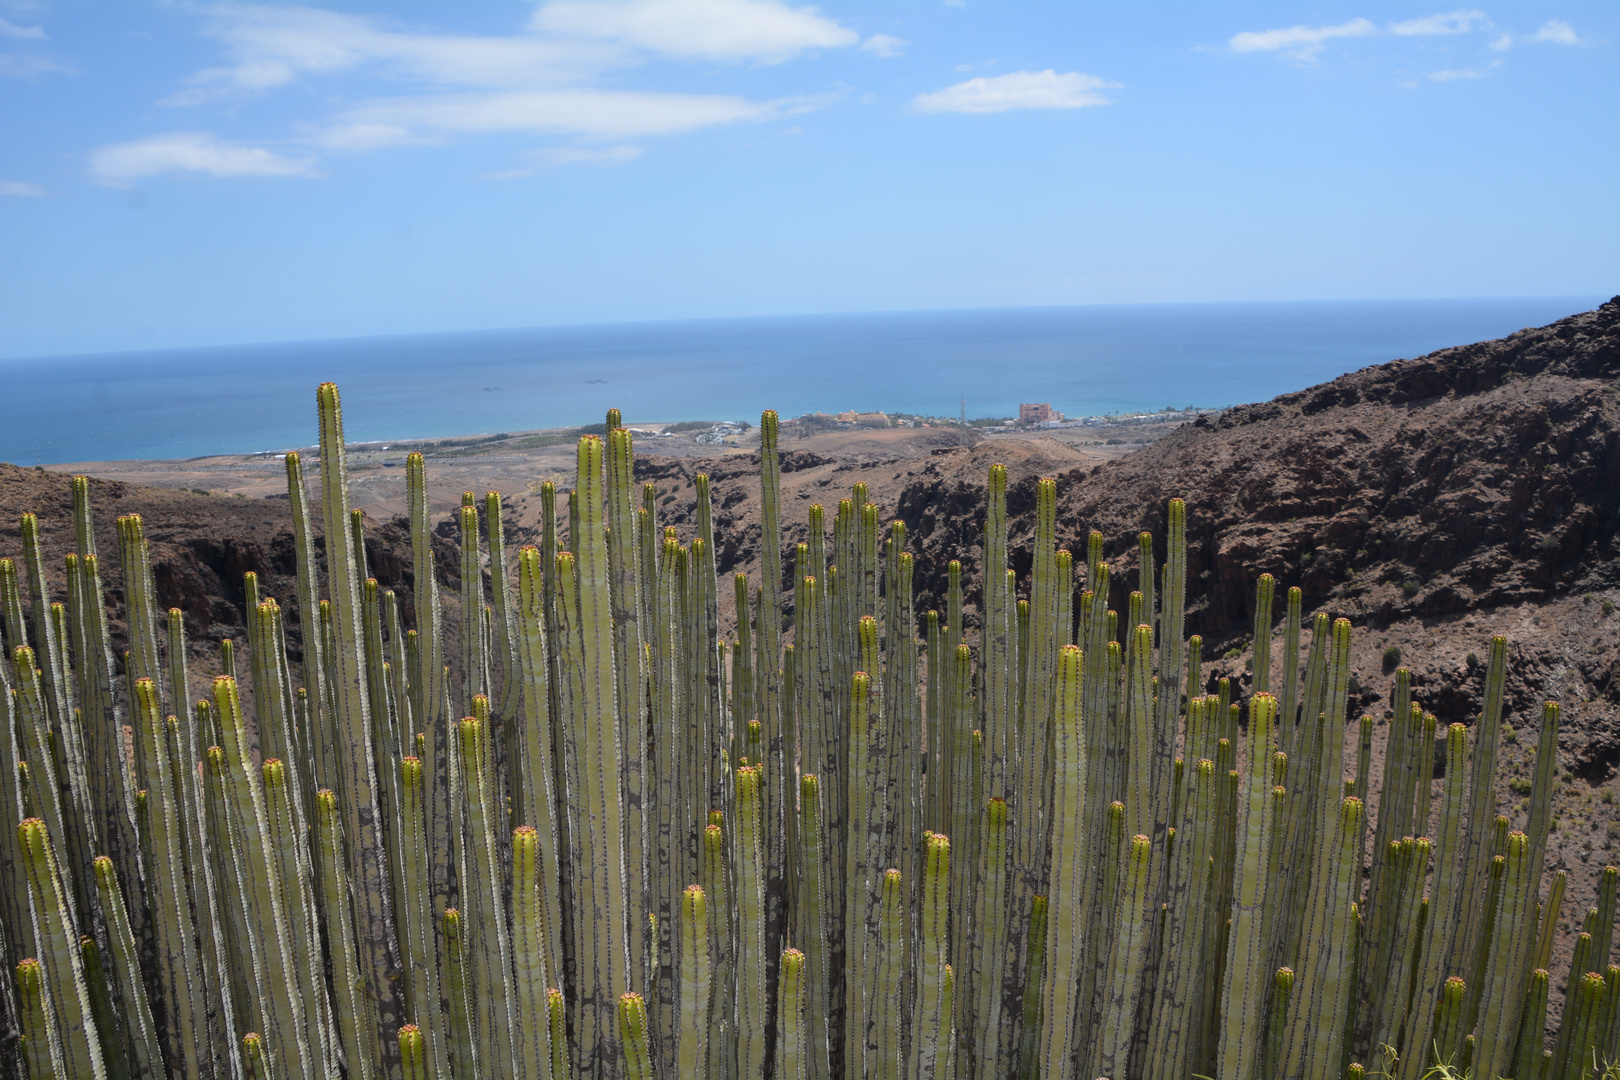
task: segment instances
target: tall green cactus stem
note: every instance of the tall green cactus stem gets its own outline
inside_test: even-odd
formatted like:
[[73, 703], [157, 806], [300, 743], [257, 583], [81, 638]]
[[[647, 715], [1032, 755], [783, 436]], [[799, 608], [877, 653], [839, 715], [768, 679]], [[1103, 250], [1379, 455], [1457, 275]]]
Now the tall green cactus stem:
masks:
[[1182, 815], [1175, 836], [1175, 850], [1170, 860], [1167, 887], [1168, 906], [1164, 940], [1145, 1073], [1149, 1076], [1184, 1076], [1190, 1073], [1203, 1010], [1199, 1005], [1207, 999], [1205, 943], [1211, 920], [1209, 893], [1211, 884], [1210, 852], [1215, 824], [1216, 782], [1214, 764], [1206, 757], [1189, 769]]
[[576, 1024], [581, 1070], [612, 1079], [622, 1074], [612, 1009], [627, 989], [631, 899], [627, 892], [623, 785], [618, 767], [619, 721], [615, 706], [615, 677], [607, 539], [603, 513], [603, 447], [599, 438], [581, 438], [577, 454], [577, 482], [569, 504], [577, 509], [579, 526], [573, 533], [574, 556], [558, 555], [560, 617], [567, 621], [565, 649], [570, 686], [563, 693], [574, 700], [568, 715], [569, 802], [572, 815], [571, 836], [575, 848], [571, 862], [576, 898], [575, 931], [579, 1008]]
[[453, 1076], [481, 1076], [471, 1013], [475, 1004], [470, 997], [470, 977], [464, 921], [458, 908], [447, 908], [441, 918], [448, 1012], [448, 1037]]
[[786, 782], [796, 757], [789, 744], [791, 733], [785, 729], [780, 667], [783, 604], [782, 595], [780, 479], [777, 412], [768, 410], [761, 415], [761, 581], [763, 592], [758, 617], [758, 654], [762, 659], [756, 673], [760, 690], [758, 704], [766, 741], [767, 767], [763, 782], [764, 833], [767, 859], [766, 908], [767, 920], [765, 946], [773, 968], [785, 926], [785, 846], [787, 806], [791, 791]]
[[1607, 967], [1613, 935], [1616, 909], [1617, 887], [1620, 883], [1620, 869], [1609, 865], [1599, 874], [1597, 915], [1592, 956], [1591, 969], [1601, 971]]
[[[783, 951], [779, 966], [779, 983], [777, 991], [777, 1021], [776, 1070], [774, 1075], [782, 1080], [806, 1080], [808, 1073], [809, 1044], [811, 1040], [805, 1021], [808, 976], [805, 967], [805, 956], [800, 950], [790, 948]], [[699, 1075], [682, 1072], [682, 1077]]]
[[[1316, 879], [1326, 887], [1313, 893], [1313, 902], [1306, 925], [1307, 937], [1301, 952], [1303, 966], [1298, 977], [1311, 994], [1291, 1009], [1278, 1076], [1282, 1080], [1327, 1076], [1338, 1068], [1345, 1039], [1347, 1004], [1354, 991], [1354, 975], [1351, 964], [1355, 930], [1352, 908], [1361, 861], [1358, 847], [1362, 802], [1354, 797], [1343, 799], [1341, 811], [1333, 817], [1334, 831], [1327, 861]], [[1335, 653], [1341, 639], [1336, 627]], [[1344, 628], [1343, 640], [1348, 644], [1348, 627]]]
[[111, 950], [110, 960], [129, 1050], [129, 1073], [135, 1080], [162, 1075], [162, 1057], [150, 1006], [141, 977], [138, 948], [120, 889], [114, 862], [109, 856], [98, 856], [93, 865], [101, 910], [105, 921]]
[[704, 889], [713, 972], [708, 1041], [711, 1074], [721, 1080], [732, 1075], [735, 1062], [734, 1044], [731, 1040], [735, 958], [728, 881], [730, 868], [725, 857], [724, 835], [721, 826], [712, 824], [704, 829], [702, 856], [702, 885]]
[[[516, 610], [521, 691], [522, 719], [518, 741], [518, 782], [512, 789], [515, 819], [536, 829], [541, 920], [545, 954], [552, 965], [560, 965], [562, 956], [559, 835], [555, 822], [556, 801], [550, 719], [549, 651], [544, 604], [543, 564], [538, 549], [526, 546], [519, 553], [519, 584]], [[560, 969], [552, 972], [560, 978]]]
[[[847, 823], [843, 903], [845, 1020], [843, 1038], [846, 1071], [863, 1072], [869, 1004], [866, 982], [873, 969], [868, 962], [878, 930], [875, 917], [882, 834], [881, 819], [877, 811], [883, 801], [881, 759], [873, 752], [881, 748], [881, 716], [872, 716], [872, 683], [867, 671], [856, 671], [852, 677], [848, 712], [847, 801], [844, 819]], [[870, 619], [862, 619], [862, 630], [872, 630]]]
[[972, 1007], [973, 1026], [970, 1061], [974, 1063], [976, 1076], [1000, 1076], [1000, 1061], [1003, 994], [1002, 987], [1007, 951], [1006, 901], [1008, 808], [1004, 798], [989, 798], [983, 815], [979, 846], [981, 856], [975, 892], [975, 906], [969, 949], [975, 1000]]
[[65, 1080], [63, 1051], [51, 1011], [51, 1004], [42, 965], [36, 958], [26, 958], [15, 969], [22, 1034], [23, 1056], [26, 1063], [28, 1080]]
[[917, 956], [917, 990], [913, 1024], [909, 1075], [915, 1080], [933, 1080], [944, 1075], [938, 1071], [950, 1037], [951, 1019], [945, 989], [948, 953], [950, 842], [943, 834], [929, 833], [925, 835], [925, 848], [920, 916], [920, 946]]
[[1054, 797], [1051, 820], [1046, 961], [1049, 974], [1043, 991], [1040, 1075], [1061, 1078], [1074, 1049], [1073, 1019], [1082, 966], [1087, 955], [1086, 933], [1089, 926], [1088, 888], [1093, 869], [1083, 842], [1088, 802], [1092, 795], [1087, 733], [1090, 718], [1084, 714], [1084, 656], [1077, 646], [1065, 646], [1059, 654], [1053, 731]]
[[[806, 994], [806, 1075], [809, 1080], [830, 1080], [828, 1013], [831, 953], [828, 937], [824, 829], [820, 780], [816, 774], [806, 774], [800, 777], [799, 812], [800, 866], [796, 937], [800, 941], [804, 955]], [[923, 934], [927, 941], [927, 909], [925, 901]], [[803, 607], [801, 611], [808, 615], [811, 608]]]
[[153, 905], [159, 981], [163, 989], [168, 1026], [170, 1060], [189, 1070], [200, 1070], [206, 1008], [205, 994], [190, 907], [185, 901], [189, 891], [181, 830], [182, 808], [179, 797], [179, 783], [168, 748], [167, 726], [160, 715], [157, 688], [151, 679], [138, 679], [135, 684], [135, 710], [148, 784], [148, 839], [145, 845], [147, 888], [159, 888], [179, 902]]
[[89, 936], [81, 936], [79, 944], [95, 1029], [105, 1060], [105, 1064], [109, 1077], [120, 1080], [129, 1076], [129, 1070], [125, 1055], [124, 1044], [113, 1007], [110, 988], [95, 939]]
[[1256, 694], [1269, 692], [1271, 684], [1271, 649], [1273, 629], [1272, 605], [1274, 592], [1275, 580], [1270, 573], [1262, 573], [1257, 581], [1251, 667], [1253, 689]]
[[350, 512], [340, 402], [336, 384], [323, 383], [316, 392], [320, 415], [321, 481], [329, 582], [337, 648], [330, 665], [335, 674], [333, 696], [339, 706], [334, 734], [346, 818], [343, 829], [356, 902], [357, 943], [380, 1045], [387, 1045], [405, 1021], [390, 908], [389, 868], [383, 843], [372, 730], [373, 715], [362, 658], [364, 652], [356, 558], [348, 522]]
[[1532, 894], [1538, 893], [1551, 820], [1553, 787], [1557, 776], [1557, 754], [1560, 705], [1550, 701], [1543, 704], [1542, 721], [1535, 761], [1535, 770], [1526, 832], [1531, 842]]
[[1449, 991], [1444, 969], [1456, 925], [1455, 914], [1461, 870], [1461, 841], [1467, 779], [1468, 728], [1454, 723], [1447, 731], [1447, 762], [1438, 841], [1435, 850], [1435, 873], [1411, 1004], [1407, 1012], [1405, 1050], [1399, 1069], [1399, 1080], [1420, 1080], [1432, 1062], [1429, 1047], [1435, 1040], [1435, 1014], [1441, 995]]
[[352, 1075], [367, 1077], [375, 1075], [382, 1058], [372, 1040], [373, 1030], [366, 1013], [362, 972], [353, 933], [349, 883], [343, 858], [341, 828], [342, 821], [335, 794], [328, 789], [321, 789], [315, 799], [316, 836], [327, 931], [327, 944], [333, 968], [334, 1016], [337, 1037]]
[[1023, 1080], [1034, 1080], [1038, 1076], [1041, 1029], [1041, 1009], [1046, 978], [1045, 961], [1048, 915], [1047, 897], [1037, 894], [1032, 899], [1026, 950], [1025, 973], [1022, 986], [1022, 1012], [1018, 1058], [1018, 1076]]
[[1532, 972], [1527, 983], [1525, 1000], [1518, 1032], [1517, 1049], [1512, 1077], [1533, 1080], [1539, 1076], [1544, 1043], [1549, 984], [1548, 971], [1538, 968]]
[[427, 820], [428, 850], [435, 853], [450, 850], [451, 858], [437, 857], [431, 863], [433, 910], [437, 914], [454, 901], [456, 886], [454, 871], [459, 862], [459, 833], [451, 829], [449, 766], [453, 744], [450, 738], [446, 665], [441, 636], [442, 613], [435, 566], [425, 464], [420, 452], [407, 455], [407, 501], [410, 520], [415, 588], [413, 594], [415, 622], [418, 635], [418, 669], [410, 673], [413, 718], [419, 730], [427, 735], [423, 767], [428, 784]]
[[1287, 1026], [1287, 1020], [1295, 977], [1294, 972], [1288, 968], [1281, 968], [1274, 974], [1263, 1065], [1264, 1075], [1274, 1075], [1282, 1057], [1283, 1041]]
[[680, 910], [680, 986], [676, 1045], [677, 1075], [681, 1080], [704, 1080], [709, 1074], [710, 1049], [709, 1044], [710, 1008], [713, 985], [708, 911], [705, 894], [700, 886], [691, 885], [683, 892]]
[[652, 1080], [655, 1075], [650, 1047], [650, 1025], [644, 1001], [640, 994], [625, 993], [618, 1000], [618, 1027], [625, 1080]]
[[890, 868], [884, 872], [881, 881], [880, 933], [873, 959], [876, 967], [875, 994], [869, 1010], [870, 1028], [866, 1057], [868, 1074], [876, 1080], [899, 1080], [904, 1075], [905, 1057], [901, 1039], [905, 1014], [909, 1014], [902, 991], [909, 928], [906, 916], [902, 874], [898, 869]]
[[45, 822], [32, 817], [19, 824], [19, 840], [28, 875], [31, 901], [38, 917], [50, 999], [60, 1026], [62, 1060], [66, 1076], [104, 1080], [107, 1074], [100, 1042], [95, 1028], [77, 935], [73, 929], [63, 887], [64, 881]]
[[980, 727], [986, 736], [986, 795], [1003, 799], [1008, 794], [1009, 738], [1016, 688], [1010, 677], [1014, 667], [1013, 617], [1015, 599], [1007, 591], [1005, 574], [1007, 567], [1007, 524], [1006, 509], [1007, 469], [998, 463], [990, 467], [987, 491], [987, 513], [984, 529], [984, 559], [981, 571], [983, 599], [982, 607]]
[[402, 946], [408, 977], [407, 993], [411, 1011], [421, 1031], [436, 1077], [448, 1076], [447, 1043], [440, 1002], [440, 985], [436, 924], [428, 865], [430, 855], [427, 844], [427, 779], [421, 759], [409, 755], [400, 761], [401, 783], [401, 863], [404, 878], [402, 892], [406, 900], [401, 919]]
[[1566, 871], [1560, 870], [1555, 873], [1549, 886], [1547, 899], [1541, 907], [1540, 929], [1532, 961], [1532, 968], [1550, 969], [1558, 922], [1567, 882]]
[[[461, 720], [458, 731], [461, 773], [465, 783], [467, 878], [462, 884], [463, 918], [468, 930], [472, 1000], [478, 1004], [474, 1027], [480, 1061], [499, 1076], [512, 1073], [513, 997], [511, 992], [512, 950], [503, 898], [504, 885], [501, 852], [496, 839], [491, 743], [487, 721], [477, 715]], [[475, 712], [485, 713], [488, 701], [481, 695], [474, 699]]]
[[738, 839], [735, 872], [738, 945], [736, 964], [736, 1054], [738, 1078], [763, 1075], [767, 1030], [767, 992], [765, 955], [765, 870], [763, 846], [764, 810], [763, 765], [738, 767], [735, 792]]
[[512, 833], [511, 908], [513, 975], [511, 983], [512, 1060], [515, 1076], [544, 1077], [550, 1073], [550, 1035], [545, 1006], [548, 974], [539, 874], [539, 839], [537, 830], [529, 826], [520, 826]]
[[403, 1075], [406, 1080], [429, 1080], [429, 1065], [425, 1038], [419, 1026], [414, 1024], [408, 1024], [401, 1027], [398, 1033], [398, 1043]]
[[[20, 646], [12, 653], [15, 664], [15, 689], [12, 693], [17, 724], [22, 734], [21, 755], [28, 765], [28, 782], [21, 785], [34, 814], [42, 818], [54, 837], [68, 836], [67, 823], [72, 820], [73, 808], [71, 800], [64, 798], [63, 787], [56, 766], [51, 714], [46, 697], [47, 680], [36, 665], [37, 653], [27, 646]], [[77, 925], [80, 906], [73, 892], [68, 890], [64, 895], [69, 922]], [[162, 755], [161, 724], [158, 729], [159, 739], [153, 752]]]
[[[1274, 801], [1268, 767], [1271, 755], [1271, 734], [1277, 717], [1277, 700], [1269, 692], [1259, 691], [1250, 702], [1248, 742], [1249, 761], [1237, 828], [1240, 841], [1223, 989], [1224, 1016], [1221, 1031], [1219, 1080], [1253, 1080], [1259, 1074], [1262, 1058], [1262, 1037], [1265, 1018], [1265, 974], [1269, 960], [1269, 934], [1266, 922]], [[1262, 577], [1262, 607], [1269, 611], [1269, 574]], [[1269, 613], [1263, 635], [1269, 638]], [[1257, 621], [1256, 648], [1262, 635]], [[1257, 654], [1256, 680], [1261, 666]]]
[[1405, 871], [1396, 891], [1386, 899], [1398, 907], [1389, 942], [1390, 962], [1385, 976], [1372, 1000], [1375, 1007], [1372, 1048], [1396, 1044], [1400, 1025], [1405, 1015], [1414, 967], [1418, 961], [1418, 929], [1423, 919], [1422, 894], [1433, 845], [1427, 837], [1403, 840], [1403, 847], [1407, 847]]
[[[1506, 638], [1498, 635], [1492, 639], [1487, 669], [1482, 715], [1476, 726], [1461, 880], [1462, 889], [1483, 888], [1492, 854], [1491, 844], [1493, 823], [1496, 816], [1494, 786], [1506, 668]], [[1461, 904], [1455, 915], [1457, 926], [1449, 955], [1449, 966], [1457, 970], [1476, 956], [1476, 944], [1485, 932], [1481, 904]], [[1471, 986], [1469, 1011], [1479, 992], [1479, 986]]]
[[1596, 972], [1587, 972], [1574, 982], [1565, 1005], [1565, 1017], [1562, 1022], [1550, 1076], [1576, 1080], [1583, 1080], [1592, 1074], [1594, 1065], [1601, 1067], [1603, 1063], [1595, 1060], [1598, 1047], [1598, 1020], [1606, 990], [1604, 977]]
[[[306, 832], [292, 812], [291, 784], [284, 762], [269, 757], [260, 766], [271, 854], [275, 861], [281, 904], [287, 922], [288, 942], [294, 958], [319, 955], [319, 930], [313, 905], [314, 897], [305, 893], [304, 869], [300, 865], [300, 856], [307, 857]], [[337, 1048], [324, 981], [315, 975], [313, 964], [305, 963], [293, 965], [294, 982], [286, 989], [304, 1002], [304, 1036], [319, 1067], [329, 1071], [336, 1061]]]
[[1141, 976], [1147, 939], [1158, 913], [1147, 904], [1148, 875], [1152, 857], [1152, 845], [1149, 837], [1140, 834], [1133, 837], [1125, 854], [1109, 960], [1109, 966], [1095, 1056], [1093, 1075], [1120, 1078], [1128, 1075], [1134, 1016], [1141, 987]]
[[242, 1057], [247, 1076], [253, 1080], [270, 1080], [277, 1075], [271, 1064], [271, 1054], [265, 1045], [263, 1037], [255, 1032], [249, 1032], [242, 1037]]
[[[516, 656], [516, 631], [505, 545], [502, 497], [497, 490], [485, 494], [485, 517], [490, 574], [494, 637], [490, 648], [498, 658], [499, 681], [492, 689], [492, 700], [495, 704], [495, 715], [501, 719], [503, 733], [513, 731], [520, 686]], [[510, 761], [514, 748], [509, 745], [503, 749], [503, 758]]]
[[8, 966], [37, 951], [34, 917], [27, 902], [28, 890], [17, 830], [21, 821], [31, 815], [27, 802], [27, 783], [21, 778], [27, 753], [18, 740], [13, 694], [10, 689], [10, 681], [3, 673], [9, 665], [0, 657], [0, 830], [0, 918], [0, 924], [5, 928], [10, 955], [2, 958]]
[[547, 1016], [549, 1027], [552, 1057], [550, 1074], [553, 1080], [562, 1080], [570, 1076], [565, 1011], [565, 997], [560, 989], [550, 988], [547, 995]]
[[624, 804], [623, 829], [625, 890], [635, 916], [629, 920], [629, 986], [645, 985], [648, 977], [646, 965], [651, 953], [642, 912], [661, 909], [650, 904], [650, 883], [645, 876], [650, 861], [648, 823], [644, 810], [651, 794], [647, 772], [645, 643], [650, 639], [639, 619], [642, 589], [654, 587], [652, 582], [641, 582], [638, 572], [637, 522], [633, 500], [633, 452], [631, 431], [621, 426], [605, 431], [605, 481], [601, 495], [606, 509], [606, 570], [610, 586], [607, 596], [613, 647], [612, 669], [616, 679], [615, 694], [619, 716], [618, 761]]
[[283, 906], [260, 772], [251, 762], [237, 685], [228, 675], [214, 680], [214, 699], [224, 744], [225, 778], [231, 817], [242, 840], [243, 882], [252, 892], [244, 898], [256, 938], [262, 944], [258, 991], [266, 1001], [261, 1007], [269, 1035], [269, 1052], [279, 1064], [277, 1071], [308, 1075], [315, 1067], [304, 1032], [304, 1002], [293, 990], [296, 985], [287, 919]]
[[460, 691], [454, 704], [464, 710], [470, 710], [472, 698], [487, 694], [488, 659], [480, 626], [484, 610], [483, 575], [481, 561], [479, 517], [473, 493], [465, 491], [459, 513], [461, 560], [461, 674]]

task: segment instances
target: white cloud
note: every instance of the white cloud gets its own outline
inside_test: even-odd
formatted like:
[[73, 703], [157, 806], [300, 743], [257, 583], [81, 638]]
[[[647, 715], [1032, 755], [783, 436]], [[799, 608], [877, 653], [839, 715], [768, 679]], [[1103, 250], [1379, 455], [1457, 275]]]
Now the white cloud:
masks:
[[1390, 32], [1398, 36], [1418, 36], [1447, 35], [1472, 32], [1476, 26], [1491, 27], [1491, 21], [1485, 13], [1476, 9], [1459, 9], [1448, 13], [1430, 15], [1391, 24], [1389, 28]]
[[604, 148], [568, 146], [544, 148], [527, 152], [522, 156], [531, 164], [527, 167], [504, 170], [489, 175], [487, 179], [498, 180], [524, 178], [536, 175], [540, 171], [570, 166], [601, 166], [623, 164], [636, 159], [643, 153], [643, 148], [632, 145], [618, 145]]
[[599, 72], [617, 62], [614, 49], [595, 43], [554, 41], [534, 36], [469, 36], [389, 30], [368, 18], [304, 7], [281, 7], [228, 3], [207, 7], [206, 33], [224, 42], [232, 65], [207, 68], [190, 78], [189, 85], [164, 103], [191, 106], [231, 92], [257, 92], [284, 86], [305, 75], [338, 73], [369, 65], [441, 85], [474, 86], [505, 89], [562, 85]]
[[70, 64], [51, 57], [26, 53], [0, 53], [0, 77], [12, 77], [22, 79], [32, 79], [45, 74], [74, 74], [77, 69]]
[[173, 172], [189, 172], [217, 178], [251, 176], [284, 176], [303, 177], [320, 175], [310, 162], [289, 157], [264, 148], [220, 142], [214, 135], [204, 132], [172, 132], [98, 148], [90, 154], [92, 176], [100, 182], [112, 186], [126, 186], [133, 180]]
[[44, 196], [44, 189], [39, 185], [31, 183], [16, 181], [0, 181], [0, 196], [27, 197], [35, 198]]
[[47, 36], [43, 28], [39, 26], [25, 26], [13, 23], [0, 16], [0, 36], [22, 39], [45, 39]]
[[810, 49], [855, 46], [860, 35], [810, 8], [794, 8], [768, 0], [556, 0], [541, 7], [530, 20], [533, 29], [562, 36], [617, 42], [681, 58], [781, 62]]
[[[406, 141], [435, 141], [454, 135], [520, 131], [575, 135], [606, 139], [679, 134], [718, 124], [762, 120], [804, 111], [821, 103], [819, 99], [796, 98], [757, 103], [738, 96], [616, 91], [582, 88], [565, 90], [475, 94], [450, 94], [377, 100], [342, 113], [336, 124], [317, 135], [316, 142], [346, 149], [366, 149]], [[378, 133], [402, 133], [391, 139], [378, 139]], [[358, 137], [359, 146], [345, 140]]]
[[1504, 32], [1491, 42], [1490, 48], [1495, 51], [1506, 51], [1513, 45], [1514, 39], [1511, 34]]
[[1560, 19], [1552, 19], [1544, 23], [1532, 37], [1532, 41], [1540, 43], [1549, 43], [1570, 46], [1579, 44], [1580, 40], [1569, 23]]
[[1240, 32], [1228, 40], [1228, 47], [1235, 52], [1278, 52], [1296, 59], [1313, 60], [1329, 41], [1335, 38], [1369, 36], [1377, 33], [1374, 23], [1364, 18], [1357, 18], [1338, 25], [1311, 27], [1301, 25], [1273, 30]]
[[1097, 91], [1121, 85], [1097, 77], [1076, 72], [1060, 74], [1051, 69], [1038, 72], [1022, 71], [1000, 76], [974, 78], [936, 92], [920, 94], [913, 101], [913, 108], [926, 113], [953, 112], [984, 114], [1024, 108], [1064, 109], [1112, 103]]
[[892, 58], [904, 55], [904, 49], [910, 43], [905, 39], [879, 33], [871, 36], [861, 44], [860, 51], [869, 52], [881, 58]]
[[1484, 70], [1473, 68], [1440, 70], [1428, 73], [1426, 78], [1433, 82], [1446, 82], [1458, 80], [1484, 78], [1494, 74], [1495, 63], [1492, 66]]

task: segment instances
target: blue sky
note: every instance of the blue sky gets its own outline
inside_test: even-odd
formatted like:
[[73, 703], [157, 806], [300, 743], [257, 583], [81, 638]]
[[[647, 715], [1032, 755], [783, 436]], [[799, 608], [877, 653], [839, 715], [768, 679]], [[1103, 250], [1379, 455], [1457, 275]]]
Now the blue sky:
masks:
[[1588, 295], [1620, 290], [1619, 4], [1566, 2], [1464, 7], [1410, 3], [1129, 4], [895, 0], [804, 6], [760, 0], [587, 0], [282, 4], [0, 0], [0, 357], [428, 331], [710, 316], [1119, 302]]

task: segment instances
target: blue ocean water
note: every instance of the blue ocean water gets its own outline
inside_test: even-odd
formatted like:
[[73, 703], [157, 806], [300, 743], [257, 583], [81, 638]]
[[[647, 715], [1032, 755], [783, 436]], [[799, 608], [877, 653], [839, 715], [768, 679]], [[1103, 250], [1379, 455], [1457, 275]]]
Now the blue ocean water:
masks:
[[1309, 386], [1368, 365], [1503, 335], [1597, 306], [1601, 297], [1469, 300], [1118, 305], [699, 320], [383, 337], [9, 360], [0, 363], [8, 388], [7, 422], [0, 426], [0, 459], [22, 464], [137, 458], [172, 458], [295, 448], [315, 442], [315, 387], [335, 380], [343, 393], [346, 436], [353, 441], [493, 433], [598, 422], [608, 407], [620, 407], [628, 422], [756, 418], [768, 407], [787, 417], [815, 411], [872, 410], [956, 416], [964, 394], [969, 417], [1015, 415], [1020, 402], [1045, 401], [1071, 416], [1250, 403]]

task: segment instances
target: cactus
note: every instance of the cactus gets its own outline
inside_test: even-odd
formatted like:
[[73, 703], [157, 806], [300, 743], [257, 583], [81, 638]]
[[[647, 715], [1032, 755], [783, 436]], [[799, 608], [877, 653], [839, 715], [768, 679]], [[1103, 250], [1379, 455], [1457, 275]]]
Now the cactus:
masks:
[[[60, 1056], [65, 1076], [103, 1080], [107, 1076], [100, 1042], [94, 1023], [77, 935], [73, 932], [62, 875], [51, 838], [43, 821], [30, 817], [19, 824], [19, 838], [27, 873], [31, 900], [38, 917], [45, 975], [49, 998], [59, 1024]], [[32, 991], [24, 987], [24, 1014], [35, 1008], [30, 999]]]
[[625, 1080], [652, 1080], [654, 1073], [649, 1044], [649, 1021], [643, 998], [638, 993], [624, 993], [618, 1000], [618, 1029]]
[[[1234, 895], [1223, 992], [1225, 1012], [1221, 1030], [1220, 1080], [1249, 1080], [1257, 1074], [1261, 1059], [1269, 930], [1264, 924], [1273, 823], [1272, 783], [1267, 766], [1271, 753], [1271, 732], [1275, 722], [1277, 703], [1273, 696], [1261, 690], [1251, 701], [1248, 744], [1249, 756], [1246, 793], [1241, 806], [1237, 832], [1243, 837], [1240, 869]], [[1263, 585], [1264, 605], [1269, 608], [1269, 583]], [[1269, 638], [1269, 613], [1264, 633]], [[1261, 665], [1256, 658], [1257, 682]]]
[[18, 965], [15, 972], [20, 1007], [23, 1049], [29, 1080], [62, 1080], [64, 1073], [63, 1052], [57, 1034], [42, 966], [37, 959], [27, 958]]
[[[109, 1074], [296, 1075], [396, 1075], [661, 1076], [1004, 1080], [1035, 1075], [1291, 1077], [1380, 1072], [1416, 1080], [1433, 1064], [1529, 1077], [1582, 1075], [1620, 1027], [1620, 967], [1607, 965], [1620, 871], [1604, 871], [1577, 945], [1557, 1055], [1545, 1061], [1538, 1041], [1566, 878], [1556, 875], [1536, 912], [1556, 767], [1557, 707], [1544, 705], [1526, 833], [1513, 835], [1491, 800], [1506, 648], [1493, 641], [1486, 710], [1474, 732], [1452, 728], [1435, 843], [1429, 844], [1433, 720], [1399, 671], [1381, 785], [1369, 773], [1372, 726], [1362, 719], [1351, 786], [1343, 787], [1350, 626], [1319, 613], [1302, 665], [1302, 596], [1289, 589], [1277, 657], [1270, 576], [1258, 582], [1247, 744], [1231, 682], [1202, 697], [1201, 638], [1185, 639], [1186, 506], [1170, 502], [1162, 567], [1147, 533], [1125, 540], [1138, 568], [1127, 606], [1094, 532], [1079, 583], [1058, 535], [1056, 483], [1036, 479], [1028, 601], [1009, 565], [1006, 469], [991, 469], [975, 644], [958, 561], [919, 645], [906, 526], [887, 527], [863, 484], [840, 501], [829, 541], [819, 505], [793, 555], [791, 612], [780, 593], [783, 529], [774, 416], [763, 423], [764, 579], [737, 578], [737, 645], [720, 642], [711, 484], [699, 475], [690, 544], [660, 527], [655, 487], [635, 507], [631, 436], [611, 413], [603, 439], [584, 438], [561, 551], [554, 485], [542, 485], [540, 542], [507, 565], [499, 496], [484, 498], [491, 589], [483, 590], [478, 500], [463, 504], [463, 634], [443, 634], [422, 457], [406, 470], [415, 569], [415, 629], [404, 631], [395, 596], [367, 577], [362, 519], [349, 507], [336, 391], [319, 393], [328, 580], [321, 582], [299, 456], [288, 458], [303, 666], [291, 665], [281, 607], [245, 578], [252, 702], [239, 700], [234, 645], [222, 643], [213, 700], [190, 709], [184, 621], [159, 613], [144, 523], [120, 520], [129, 681], [114, 685], [87, 484], [75, 480], [66, 604], [49, 603], [38, 520], [25, 521], [23, 564], [0, 558], [0, 623], [11, 660], [0, 672], [8, 723], [0, 734], [0, 915], [12, 962], [39, 955], [20, 1003], [41, 1073], [73, 1077], [93, 1035]], [[19, 825], [36, 812], [65, 854], [46, 905], [32, 901]], [[1362, 867], [1367, 797], [1380, 802], [1370, 867]], [[306, 957], [329, 957], [331, 984]], [[445, 655], [464, 680], [448, 691]], [[452, 697], [473, 714], [452, 726]]]

